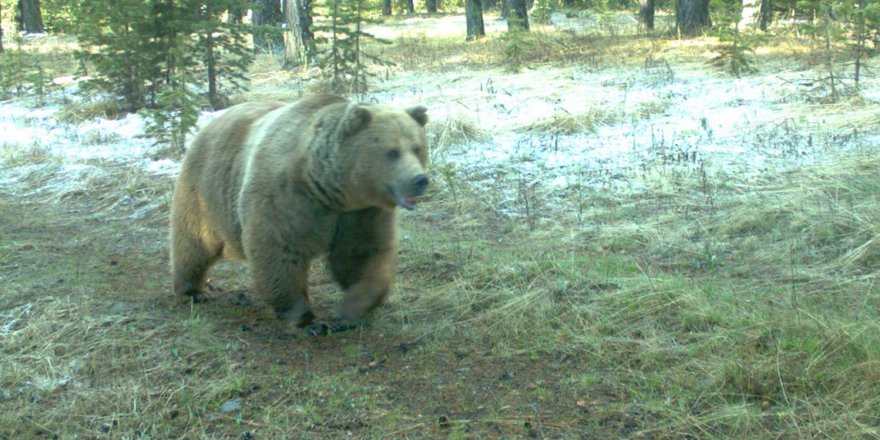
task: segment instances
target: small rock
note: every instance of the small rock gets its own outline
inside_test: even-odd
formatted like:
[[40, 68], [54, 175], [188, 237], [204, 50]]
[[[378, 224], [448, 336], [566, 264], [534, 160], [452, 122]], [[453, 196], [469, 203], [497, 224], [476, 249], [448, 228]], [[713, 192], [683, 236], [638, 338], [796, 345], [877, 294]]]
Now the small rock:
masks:
[[403, 343], [399, 344], [394, 347], [397, 352], [401, 354], [406, 354], [411, 348], [416, 346], [416, 344], [414, 343]]
[[387, 359], [388, 358], [383, 358], [379, 359], [375, 359], [370, 362], [366, 365], [359, 368], [359, 372], [362, 373], [366, 373], [376, 368], [384, 363]]
[[241, 399], [232, 399], [223, 403], [220, 409], [220, 413], [227, 413], [239, 411], [242, 409], [242, 404]]
[[440, 416], [438, 420], [438, 423], [440, 427], [445, 429], [451, 427], [450, 422], [447, 416], [443, 415], [445, 416]]
[[105, 422], [101, 424], [99, 428], [101, 432], [105, 433], [109, 433], [112, 429], [118, 426], [118, 421], [114, 420], [111, 422]]

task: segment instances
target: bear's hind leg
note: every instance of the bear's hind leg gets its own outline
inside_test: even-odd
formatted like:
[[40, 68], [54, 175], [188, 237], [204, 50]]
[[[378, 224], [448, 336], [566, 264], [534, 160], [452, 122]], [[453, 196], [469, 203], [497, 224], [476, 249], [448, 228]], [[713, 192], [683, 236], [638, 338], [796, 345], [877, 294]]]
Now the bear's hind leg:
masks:
[[186, 295], [198, 300], [203, 293], [208, 269], [222, 256], [223, 244], [204, 224], [202, 208], [194, 188], [191, 188], [184, 173], [177, 184], [174, 192], [171, 213], [170, 249], [171, 269], [174, 293], [180, 295]]
[[173, 289], [175, 294], [191, 296], [195, 301], [200, 300], [203, 293], [208, 270], [222, 255], [222, 244], [218, 242], [214, 243], [206, 243], [184, 227], [173, 227], [171, 237], [171, 260], [173, 284]]

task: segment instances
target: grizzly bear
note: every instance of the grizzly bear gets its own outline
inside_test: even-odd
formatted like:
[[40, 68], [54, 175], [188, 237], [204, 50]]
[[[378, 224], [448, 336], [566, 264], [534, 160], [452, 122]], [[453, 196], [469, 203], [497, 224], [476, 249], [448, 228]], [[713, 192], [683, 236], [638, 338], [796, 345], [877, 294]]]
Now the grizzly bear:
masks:
[[[351, 328], [388, 296], [395, 262], [396, 206], [412, 210], [430, 182], [427, 174], [426, 109], [421, 106], [404, 109], [356, 103], [335, 95], [318, 95], [287, 104], [280, 102], [245, 103], [233, 107], [204, 127], [194, 139], [185, 156], [174, 192], [171, 211], [171, 268], [174, 292], [200, 300], [209, 267], [221, 257], [248, 261], [254, 291], [273, 307], [279, 318], [311, 335]], [[316, 322], [308, 290], [308, 274], [311, 261], [325, 255], [330, 273], [345, 292], [334, 318]]]

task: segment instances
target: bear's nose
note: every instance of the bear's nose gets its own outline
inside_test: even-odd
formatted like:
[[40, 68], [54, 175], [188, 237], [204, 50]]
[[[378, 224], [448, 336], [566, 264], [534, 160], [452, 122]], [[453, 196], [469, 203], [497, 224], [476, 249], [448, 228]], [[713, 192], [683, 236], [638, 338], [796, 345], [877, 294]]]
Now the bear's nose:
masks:
[[416, 176], [413, 180], [412, 184], [416, 191], [420, 194], [424, 192], [429, 183], [429, 179], [427, 175], [423, 174]]

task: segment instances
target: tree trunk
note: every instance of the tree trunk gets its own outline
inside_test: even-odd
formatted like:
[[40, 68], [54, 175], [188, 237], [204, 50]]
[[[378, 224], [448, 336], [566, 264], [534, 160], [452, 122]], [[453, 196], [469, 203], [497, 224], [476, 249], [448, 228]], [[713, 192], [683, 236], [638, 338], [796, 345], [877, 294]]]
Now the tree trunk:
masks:
[[411, 15], [415, 13], [414, 6], [414, 0], [404, 0], [404, 5], [407, 12], [407, 14]]
[[18, 5], [20, 9], [21, 19], [23, 26], [23, 30], [27, 33], [40, 33], [44, 32], [44, 28], [42, 20], [39, 0], [19, 0]]
[[[220, 101], [217, 89], [217, 74], [214, 34], [214, 26], [210, 24], [205, 33], [205, 48], [206, 64], [208, 87], [208, 96], [209, 102], [213, 110], [217, 110], [221, 108]], [[206, 8], [205, 15], [202, 19], [205, 23], [210, 23], [210, 19], [204, 17], [211, 17], [212, 13], [209, 1], [204, 4]]]
[[707, 28], [711, 26], [711, 21], [709, 17], [709, 0], [676, 0], [676, 25], [680, 34], [688, 36], [698, 35]]
[[528, 6], [526, 0], [508, 0], [509, 13], [508, 20], [508, 31], [523, 30], [528, 31], [530, 27], [529, 25], [528, 12]]
[[2, 17], [2, 3], [0, 3], [0, 52], [4, 52], [3, 45], [3, 38]]
[[508, 0], [501, 0], [501, 18], [505, 20], [509, 18], [510, 12], [509, 14], [510, 9]]
[[252, 11], [253, 39], [255, 50], [273, 51], [283, 45], [283, 37], [280, 32], [280, 27], [283, 17], [280, 3], [276, 0], [257, 0]]
[[241, 24], [246, 11], [240, 7], [236, 7], [228, 10], [227, 19], [227, 24]]
[[382, 0], [382, 15], [385, 16], [391, 16], [392, 14], [392, 0]]
[[[857, 88], [860, 87], [860, 82], [862, 66], [862, 59], [865, 52], [867, 36], [866, 18], [864, 13], [856, 13], [856, 24], [854, 32], [856, 40], [854, 59], [854, 81]], [[859, 12], [864, 12], [865, 5], [863, 1], [857, 1], [854, 5]]]
[[480, 38], [485, 36], [485, 29], [483, 20], [482, 7], [480, 0], [465, 0], [467, 32], [467, 39], [468, 41]]
[[639, 0], [639, 21], [641, 25], [645, 27], [648, 31], [654, 30], [655, 1], [655, 0]]
[[[122, 61], [125, 73], [121, 75], [123, 84], [121, 90], [125, 102], [128, 106], [128, 112], [133, 113], [144, 106], [144, 100], [145, 96], [142, 87], [142, 82], [137, 67], [137, 63], [134, 59], [136, 55], [133, 52], [130, 47], [126, 47], [122, 54]], [[127, 22], [121, 30], [123, 41], [132, 41], [131, 33], [133, 32], [130, 24]]]
[[22, 9], [21, 0], [18, 0], [14, 9], [14, 30], [20, 32], [24, 31], [24, 26], [23, 17], [21, 11]]
[[772, 19], [772, 0], [761, 0], [760, 14], [761, 16], [760, 19], [759, 27], [762, 31], [766, 32], [770, 23]]
[[837, 86], [838, 79], [835, 69], [834, 53], [832, 50], [832, 5], [828, 4], [822, 8], [820, 29], [824, 29], [824, 35], [825, 53], [826, 57], [825, 62], [828, 75], [830, 90], [830, 96], [828, 97], [832, 103], [837, 103], [839, 96]]
[[286, 33], [285, 43], [287, 62], [293, 64], [299, 64], [312, 62], [316, 52], [314, 35], [311, 29], [312, 24], [311, 7], [311, 0], [285, 0], [285, 4], [284, 13], [288, 31]]
[[438, 10], [438, 6], [439, 0], [425, 0], [426, 8], [428, 13], [431, 14], [436, 14]]

